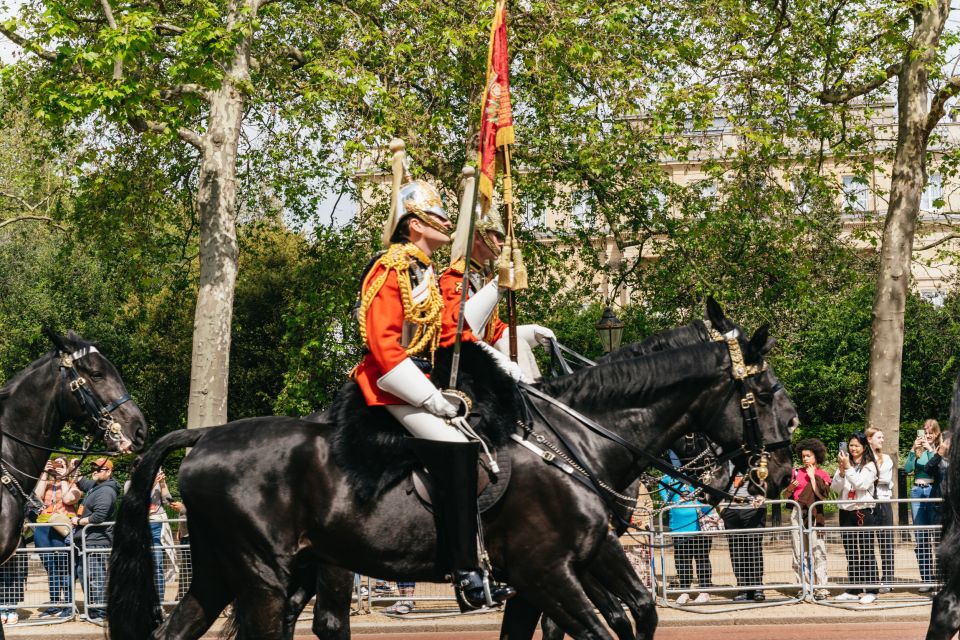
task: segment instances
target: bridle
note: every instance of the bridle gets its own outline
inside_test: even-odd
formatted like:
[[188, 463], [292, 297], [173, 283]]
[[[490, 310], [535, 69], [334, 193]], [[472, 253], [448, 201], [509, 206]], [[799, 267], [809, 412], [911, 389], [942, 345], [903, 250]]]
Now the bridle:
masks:
[[[95, 346], [90, 345], [68, 354], [58, 349], [57, 353], [59, 374], [58, 383], [61, 394], [63, 386], [67, 385], [86, 415], [97, 426], [97, 431], [87, 441], [83, 447], [65, 450], [47, 447], [29, 441], [3, 430], [2, 437], [11, 439], [27, 447], [52, 453], [81, 454], [81, 460], [91, 455], [116, 455], [116, 451], [95, 451], [91, 449], [100, 438], [118, 445], [122, 442], [122, 426], [112, 417], [112, 412], [130, 400], [130, 394], [125, 394], [110, 403], [104, 404], [75, 367], [75, 362], [91, 353], [99, 353]], [[34, 504], [38, 501], [33, 494], [25, 491], [20, 483], [10, 471], [11, 469], [24, 477], [34, 480], [38, 478], [16, 467], [6, 459], [0, 457], [0, 485], [7, 487], [15, 497], [19, 497], [29, 504]]]
[[[560, 401], [530, 385], [519, 383], [526, 406], [538, 414], [541, 420], [553, 433], [567, 451], [566, 455], [542, 435], [534, 432], [529, 417], [519, 425], [524, 432], [523, 436], [515, 433], [512, 439], [542, 457], [544, 461], [559, 468], [590, 488], [602, 498], [616, 514], [611, 498], [626, 499], [604, 483], [584, 464], [584, 459], [533, 403], [528, 401], [530, 396], [540, 399], [565, 413], [595, 433], [623, 447], [647, 463], [680, 482], [687, 484], [702, 492], [734, 502], [743, 501], [727, 491], [714, 488], [701, 479], [671, 465], [658, 456], [646, 451]], [[727, 405], [734, 392], [740, 395], [739, 405], [743, 422], [743, 446], [714, 457], [710, 467], [716, 471], [726, 462], [742, 456], [746, 456], [748, 468], [747, 476], [761, 487], [768, 474], [769, 452], [789, 445], [789, 440], [766, 443], [760, 428], [755, 396], [746, 386], [746, 380], [768, 370], [765, 360], [756, 365], [746, 365], [738, 340], [739, 330], [735, 329], [724, 334], [711, 330], [711, 340], [725, 343], [731, 359], [731, 373], [734, 383], [719, 408], [703, 431], [708, 431]], [[545, 451], [526, 442], [531, 435], [538, 444], [546, 446], [552, 451]], [[773, 388], [773, 394], [784, 387], [779, 381]]]
[[98, 430], [94, 436], [94, 441], [102, 437], [108, 444], [112, 443], [119, 446], [122, 441], [122, 426], [114, 419], [112, 412], [131, 400], [130, 395], [126, 393], [115, 400], [105, 404], [90, 387], [86, 379], [80, 375], [75, 366], [75, 362], [91, 353], [99, 353], [95, 346], [90, 345], [68, 354], [58, 350], [59, 364], [59, 377], [61, 386], [66, 383], [70, 390], [90, 420], [94, 423]]

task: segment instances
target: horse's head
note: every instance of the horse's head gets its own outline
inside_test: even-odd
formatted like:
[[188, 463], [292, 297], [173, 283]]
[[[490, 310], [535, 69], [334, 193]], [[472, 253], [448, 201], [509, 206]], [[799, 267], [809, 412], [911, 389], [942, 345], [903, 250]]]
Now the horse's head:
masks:
[[726, 319], [720, 306], [710, 298], [707, 305], [708, 318], [713, 327], [715, 340], [726, 343], [733, 386], [723, 410], [725, 419], [716, 421], [715, 430], [711, 437], [725, 447], [732, 446], [736, 454], [731, 456], [736, 469], [745, 473], [751, 494], [761, 495], [766, 493], [768, 479], [773, 486], [779, 486], [790, 472], [791, 462], [789, 451], [780, 454], [779, 449], [788, 449], [792, 432], [799, 423], [797, 411], [784, 388], [765, 359], [765, 355], [772, 349], [774, 342], [768, 335], [768, 325], [763, 325], [748, 341], [736, 325]]
[[47, 328], [46, 332], [56, 347], [56, 362], [59, 369], [60, 403], [66, 413], [65, 418], [89, 424], [95, 437], [103, 437], [107, 446], [119, 452], [141, 451], [146, 441], [147, 431], [146, 421], [138, 406], [132, 401], [120, 376], [113, 364], [98, 351], [96, 347], [71, 331], [65, 337]]

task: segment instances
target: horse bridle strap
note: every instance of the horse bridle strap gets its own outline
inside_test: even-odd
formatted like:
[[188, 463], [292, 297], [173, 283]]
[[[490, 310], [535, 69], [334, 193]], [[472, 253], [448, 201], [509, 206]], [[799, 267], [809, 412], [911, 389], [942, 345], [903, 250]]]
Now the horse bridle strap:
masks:
[[[597, 434], [625, 448], [636, 455], [641, 457], [662, 472], [670, 475], [675, 478], [723, 499], [737, 500], [733, 494], [710, 486], [669, 464], [658, 457], [642, 449], [588, 417], [536, 388], [523, 382], [518, 382], [519, 387], [528, 394], [544, 401], [562, 411]], [[569, 445], [565, 444], [569, 450]]]
[[91, 353], [99, 353], [95, 346], [90, 345], [69, 354], [59, 352], [59, 365], [61, 380], [68, 381], [70, 390], [89, 417], [97, 426], [100, 430], [97, 436], [107, 436], [115, 441], [120, 439], [122, 428], [112, 416], [112, 412], [132, 399], [129, 394], [123, 394], [117, 399], [107, 404], [103, 403], [90, 388], [85, 378], [81, 376], [74, 365], [75, 361]]

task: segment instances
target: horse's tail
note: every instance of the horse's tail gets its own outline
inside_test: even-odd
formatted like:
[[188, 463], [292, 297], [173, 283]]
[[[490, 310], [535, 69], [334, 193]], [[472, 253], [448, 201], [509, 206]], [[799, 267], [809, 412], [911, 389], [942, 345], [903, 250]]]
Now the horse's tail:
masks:
[[155, 585], [152, 550], [152, 537], [148, 519], [151, 489], [156, 475], [163, 461], [170, 452], [195, 445], [209, 429], [186, 429], [173, 432], [160, 438], [145, 454], [131, 477], [129, 488], [123, 498], [116, 521], [107, 592], [109, 636], [112, 640], [141, 640], [149, 637], [162, 620], [159, 596]]
[[938, 556], [945, 580], [960, 575], [960, 518], [960, 505], [956, 504], [960, 497], [960, 442], [955, 441], [960, 433], [960, 376], [954, 386], [950, 412], [950, 424], [951, 440], [948, 454], [949, 470], [943, 483], [943, 502], [941, 510], [943, 527], [942, 540], [938, 548]]

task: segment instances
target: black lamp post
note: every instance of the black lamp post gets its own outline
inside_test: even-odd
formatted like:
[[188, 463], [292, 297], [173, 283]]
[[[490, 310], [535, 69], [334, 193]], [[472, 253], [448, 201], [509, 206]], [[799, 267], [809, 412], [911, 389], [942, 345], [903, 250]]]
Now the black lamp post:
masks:
[[608, 305], [604, 310], [602, 315], [596, 326], [604, 352], [608, 353], [619, 348], [621, 343], [623, 331], [625, 325], [614, 313]]

